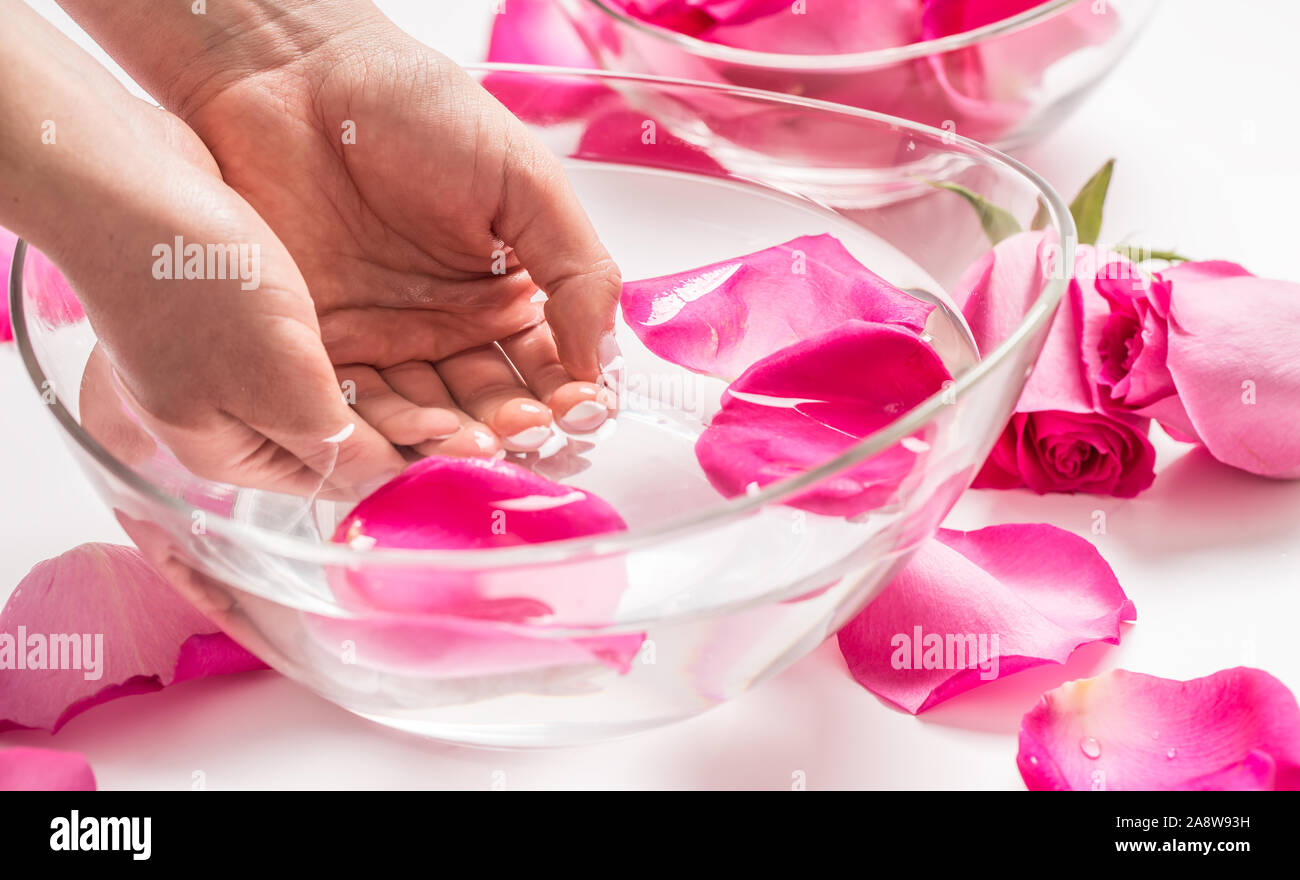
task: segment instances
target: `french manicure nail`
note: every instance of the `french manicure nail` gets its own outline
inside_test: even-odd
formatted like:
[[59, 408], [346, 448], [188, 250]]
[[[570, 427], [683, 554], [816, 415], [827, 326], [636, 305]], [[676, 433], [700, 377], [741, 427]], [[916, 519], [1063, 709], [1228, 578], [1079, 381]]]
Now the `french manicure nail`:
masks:
[[585, 400], [572, 407], [561, 418], [562, 427], [568, 430], [580, 433], [585, 433], [595, 429], [608, 418], [608, 410], [605, 405], [594, 400]]
[[497, 445], [496, 438], [492, 435], [484, 431], [476, 430], [474, 433], [474, 441], [481, 452], [492, 452], [497, 450]]
[[534, 426], [518, 433], [504, 438], [503, 443], [507, 448], [513, 451], [533, 451], [541, 446], [554, 435], [553, 427], [549, 426]]
[[539, 460], [543, 460], [556, 454], [567, 447], [568, 441], [565, 435], [558, 432], [554, 432], [551, 438], [536, 450]]

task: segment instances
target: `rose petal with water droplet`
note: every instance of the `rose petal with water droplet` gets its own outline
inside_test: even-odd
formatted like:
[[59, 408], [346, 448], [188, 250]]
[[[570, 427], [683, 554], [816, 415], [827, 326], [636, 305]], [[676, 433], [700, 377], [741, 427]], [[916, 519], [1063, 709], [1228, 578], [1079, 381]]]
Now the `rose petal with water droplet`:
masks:
[[[1300, 709], [1293, 694], [1277, 679], [1261, 670], [1237, 667], [1185, 682], [1118, 670], [1090, 679], [1069, 682], [1047, 693], [1022, 719], [1017, 763], [1028, 788], [1036, 790], [1085, 790], [1101, 786], [1113, 790], [1300, 790]], [[1097, 759], [1082, 753], [1077, 743], [1085, 736], [1097, 737], [1102, 751]], [[1154, 729], [1161, 731], [1158, 739], [1149, 733]]]

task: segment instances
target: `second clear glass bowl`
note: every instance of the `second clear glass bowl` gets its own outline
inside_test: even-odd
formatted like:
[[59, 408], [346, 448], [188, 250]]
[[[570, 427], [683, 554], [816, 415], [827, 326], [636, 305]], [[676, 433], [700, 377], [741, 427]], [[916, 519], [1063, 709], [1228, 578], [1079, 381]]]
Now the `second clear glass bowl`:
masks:
[[[1049, 0], [1011, 17], [964, 32], [903, 45], [848, 51], [857, 44], [850, 31], [871, 29], [877, 11], [856, 20], [840, 21], [841, 11], [809, 2], [803, 15], [781, 12], [748, 26], [764, 25], [763, 50], [708, 41], [635, 19], [609, 0], [557, 0], [598, 64], [606, 69], [728, 84], [841, 103], [911, 119], [1007, 150], [1027, 145], [1053, 130], [1115, 66], [1156, 7], [1157, 0]], [[777, 115], [746, 132], [741, 144], [766, 152], [800, 148], [804, 134]], [[786, 45], [834, 47], [814, 54], [773, 50]], [[819, 36], [794, 40], [802, 27]], [[744, 35], [746, 25], [730, 29]], [[545, 59], [545, 46], [536, 50]]]

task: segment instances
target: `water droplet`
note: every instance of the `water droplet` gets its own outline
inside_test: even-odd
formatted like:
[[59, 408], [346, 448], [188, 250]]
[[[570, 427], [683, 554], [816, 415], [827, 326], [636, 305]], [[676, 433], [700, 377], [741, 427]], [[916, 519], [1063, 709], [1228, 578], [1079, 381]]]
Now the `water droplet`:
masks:
[[1172, 760], [1176, 758], [1178, 753], [1176, 748], [1171, 748], [1167, 749], [1166, 756], [1168, 760]]
[[1100, 757], [1101, 753], [1101, 744], [1095, 737], [1087, 736], [1081, 739], [1079, 744], [1082, 752], [1087, 757], [1091, 759], [1096, 759]]
[[1039, 762], [1037, 756], [1030, 756], [1029, 761], [1032, 765], [1037, 765]]

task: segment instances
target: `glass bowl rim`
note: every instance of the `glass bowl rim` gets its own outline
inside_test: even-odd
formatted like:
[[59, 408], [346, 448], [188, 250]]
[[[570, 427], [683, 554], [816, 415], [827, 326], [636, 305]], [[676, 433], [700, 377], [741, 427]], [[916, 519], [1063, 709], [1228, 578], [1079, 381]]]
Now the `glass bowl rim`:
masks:
[[[640, 20], [609, 6], [607, 0], [561, 0], [561, 7], [572, 2], [585, 2], [625, 26], [656, 39], [671, 43], [692, 55], [723, 62], [773, 70], [818, 72], [866, 70], [962, 49], [1021, 30], [1062, 11], [1068, 6], [1090, 0], [1045, 0], [1037, 5], [1007, 18], [964, 32], [898, 46], [861, 52], [833, 54], [774, 53], [714, 43]], [[577, 26], [584, 43], [590, 43]]]
[[[1054, 273], [1014, 330], [991, 352], [943, 389], [884, 427], [864, 437], [838, 455], [801, 474], [769, 484], [756, 492], [718, 502], [698, 511], [637, 528], [536, 544], [480, 549], [448, 549], [356, 548], [344, 543], [311, 541], [209, 512], [205, 526], [209, 534], [289, 560], [354, 568], [362, 565], [399, 566], [434, 566], [470, 570], [560, 563], [619, 554], [736, 520], [761, 507], [793, 497], [818, 483], [881, 452], [914, 433], [960, 399], [1029, 340], [1054, 314], [1068, 282], [1064, 274]], [[854, 107], [754, 89], [663, 77], [584, 69], [498, 63], [464, 64], [469, 72], [581, 77], [724, 92], [747, 98], [867, 119], [936, 139], [948, 146], [962, 146], [1027, 180], [1038, 192], [1063, 247], [1059, 266], [1072, 266], [1078, 237], [1070, 210], [1057, 192], [1039, 175], [1019, 161], [981, 143], [924, 124]], [[48, 405], [56, 420], [81, 449], [126, 487], [188, 521], [194, 508], [148, 480], [122, 462], [85, 431], [62, 402], [56, 389], [55, 400]], [[36, 390], [40, 391], [48, 380], [35, 355], [27, 325], [22, 283], [27, 243], [20, 238], [14, 252], [8, 284], [11, 322], [20, 355]]]

